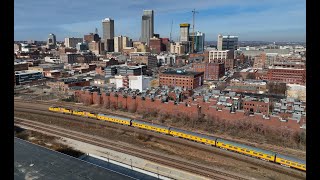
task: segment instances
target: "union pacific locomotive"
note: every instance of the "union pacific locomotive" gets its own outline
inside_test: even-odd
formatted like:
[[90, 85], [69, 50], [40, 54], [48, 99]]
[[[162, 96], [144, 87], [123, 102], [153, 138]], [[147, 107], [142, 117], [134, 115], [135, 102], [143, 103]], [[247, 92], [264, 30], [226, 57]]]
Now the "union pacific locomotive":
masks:
[[287, 167], [291, 167], [299, 170], [306, 171], [306, 162], [303, 160], [266, 150], [226, 140], [212, 136], [205, 135], [175, 128], [141, 121], [122, 117], [90, 112], [79, 110], [73, 110], [69, 108], [54, 106], [49, 107], [49, 111], [58, 112], [78, 116], [101, 120], [139, 128], [164, 134], [182, 138], [209, 145], [223, 149], [228, 150], [253, 157], [272, 162], [280, 164]]

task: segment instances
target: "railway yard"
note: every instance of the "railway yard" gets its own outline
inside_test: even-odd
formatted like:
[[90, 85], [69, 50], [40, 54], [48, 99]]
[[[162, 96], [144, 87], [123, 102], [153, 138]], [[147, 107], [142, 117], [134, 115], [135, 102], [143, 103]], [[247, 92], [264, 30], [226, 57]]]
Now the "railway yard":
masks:
[[[187, 140], [158, 133], [116, 124], [80, 117], [50, 112], [47, 110], [51, 105], [58, 104], [70, 107], [79, 108], [102, 113], [117, 113], [109, 110], [95, 107], [83, 106], [79, 104], [59, 102], [43, 102], [37, 101], [31, 102], [15, 101], [14, 121], [17, 126], [44, 132], [54, 135], [75, 140], [120, 152], [151, 161], [157, 163], [213, 179], [306, 179], [306, 174], [304, 172], [269, 162], [235, 153], [206, 145], [193, 142]], [[291, 149], [282, 148], [270, 145], [246, 142], [246, 144], [257, 147], [278, 152], [283, 154], [305, 159], [305, 152]], [[123, 114], [130, 118], [136, 118], [136, 116], [128, 114]], [[236, 142], [244, 143], [243, 139]], [[80, 150], [86, 153], [85, 149]]]

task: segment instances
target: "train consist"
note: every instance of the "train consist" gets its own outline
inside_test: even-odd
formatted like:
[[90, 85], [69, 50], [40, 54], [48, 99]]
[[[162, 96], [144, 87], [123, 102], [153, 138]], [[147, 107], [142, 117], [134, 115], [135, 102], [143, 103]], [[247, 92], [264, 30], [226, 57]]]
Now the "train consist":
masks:
[[139, 128], [164, 134], [182, 138], [209, 145], [223, 149], [228, 150], [253, 157], [272, 162], [280, 164], [287, 167], [291, 167], [299, 170], [306, 171], [306, 162], [302, 160], [295, 158], [279, 154], [271, 151], [265, 150], [226, 140], [212, 136], [209, 136], [193, 132], [165, 126], [150, 123], [132, 119], [98, 113], [94, 113], [85, 111], [77, 110], [73, 110], [69, 108], [52, 106], [48, 108], [50, 111], [79, 116], [111, 122], [115, 123]]

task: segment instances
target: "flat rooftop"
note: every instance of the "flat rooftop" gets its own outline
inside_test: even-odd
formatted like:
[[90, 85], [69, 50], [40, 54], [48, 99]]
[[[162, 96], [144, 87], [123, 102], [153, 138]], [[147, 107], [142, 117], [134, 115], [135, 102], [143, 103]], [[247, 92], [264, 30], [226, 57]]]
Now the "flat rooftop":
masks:
[[40, 71], [28, 70], [24, 70], [20, 71], [15, 71], [15, 75], [23, 75], [28, 74], [41, 73]]
[[199, 72], [187, 71], [182, 71], [176, 70], [178, 71], [165, 71], [161, 73], [163, 74], [167, 74], [176, 75], [180, 75], [193, 76], [201, 74], [203, 74], [203, 72]]
[[30, 179], [65, 180], [73, 179], [74, 180], [86, 180], [90, 179], [99, 180], [122, 180], [135, 179], [129, 176], [118, 173], [110, 170], [81, 160], [37, 145], [28, 142], [14, 137], [14, 179], [19, 180]]

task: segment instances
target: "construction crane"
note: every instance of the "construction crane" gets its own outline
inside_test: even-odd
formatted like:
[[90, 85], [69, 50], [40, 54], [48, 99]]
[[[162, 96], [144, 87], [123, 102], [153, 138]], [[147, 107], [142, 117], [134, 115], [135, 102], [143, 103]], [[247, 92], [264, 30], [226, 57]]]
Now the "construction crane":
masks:
[[200, 12], [195, 11], [195, 9], [192, 11], [193, 15], [193, 31], [192, 42], [192, 46], [191, 53], [195, 52], [194, 51], [194, 45], [195, 31], [195, 14]]
[[169, 40], [171, 43], [172, 39], [172, 32], [173, 20], [172, 20], [170, 34], [170, 40]]

